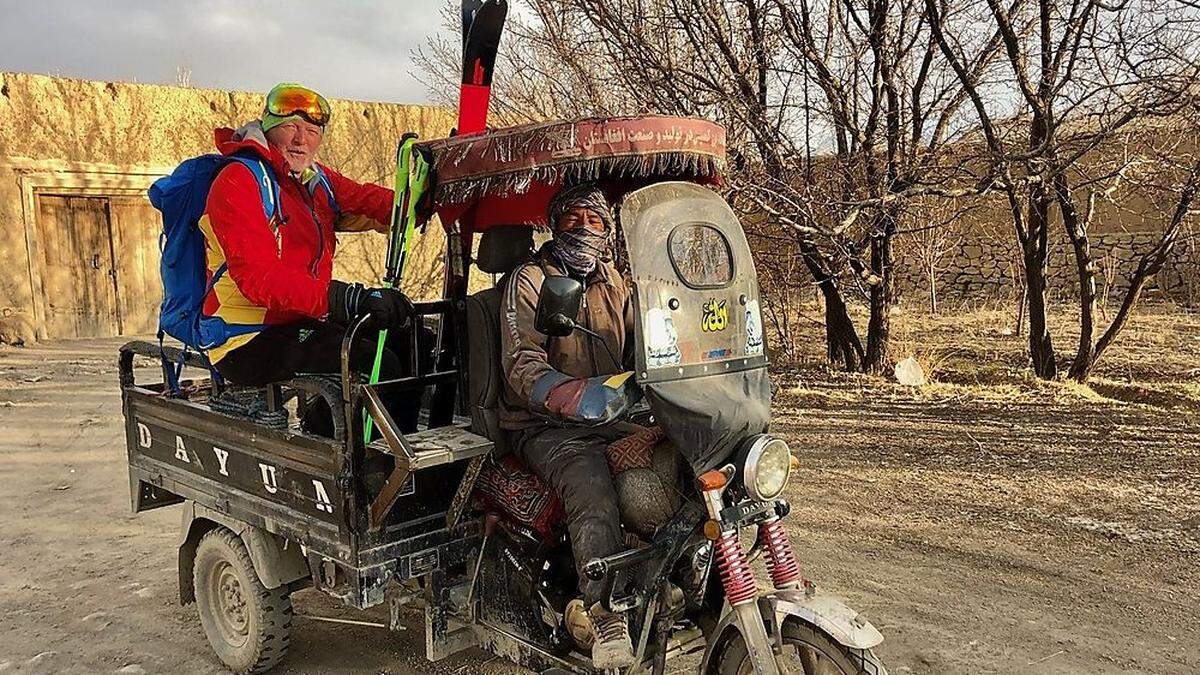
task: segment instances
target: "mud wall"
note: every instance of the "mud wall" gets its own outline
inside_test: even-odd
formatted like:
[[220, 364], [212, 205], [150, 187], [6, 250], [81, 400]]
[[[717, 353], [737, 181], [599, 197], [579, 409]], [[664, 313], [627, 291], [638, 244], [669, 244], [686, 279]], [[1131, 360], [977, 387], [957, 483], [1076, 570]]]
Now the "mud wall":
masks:
[[[969, 299], [998, 298], [1020, 293], [1022, 271], [1019, 252], [1012, 235], [998, 236], [983, 229], [975, 229], [952, 241], [939, 244], [938, 256], [930, 256], [931, 242], [901, 239], [897, 246], [897, 283], [906, 300], [912, 302], [928, 301], [931, 275], [940, 298]], [[1162, 232], [1144, 231], [1110, 231], [1091, 235], [1091, 255], [1098, 271], [1097, 288], [1101, 301], [1119, 304], [1142, 254], [1153, 248]], [[1149, 281], [1144, 291], [1146, 297], [1164, 299], [1190, 306], [1200, 305], [1200, 248], [1196, 239], [1185, 236], [1180, 239], [1163, 269]], [[1051, 292], [1058, 300], [1078, 296], [1078, 280], [1073, 250], [1063, 236], [1054, 236], [1051, 241], [1047, 272]]]
[[[0, 306], [31, 313], [36, 275], [30, 264], [31, 238], [37, 235], [31, 225], [32, 194], [39, 189], [82, 194], [139, 194], [157, 177], [187, 157], [213, 151], [213, 128], [239, 125], [260, 116], [263, 94], [166, 86], [92, 81], [0, 72]], [[334, 100], [334, 115], [319, 160], [356, 180], [390, 184], [396, 140], [406, 131], [415, 131], [424, 138], [444, 137], [454, 123], [450, 111], [440, 107]], [[344, 278], [371, 281], [380, 277], [386, 243], [383, 236], [369, 233], [341, 236], [335, 273]], [[417, 243], [404, 285], [417, 297], [429, 297], [440, 290], [440, 252], [444, 242], [433, 226]]]

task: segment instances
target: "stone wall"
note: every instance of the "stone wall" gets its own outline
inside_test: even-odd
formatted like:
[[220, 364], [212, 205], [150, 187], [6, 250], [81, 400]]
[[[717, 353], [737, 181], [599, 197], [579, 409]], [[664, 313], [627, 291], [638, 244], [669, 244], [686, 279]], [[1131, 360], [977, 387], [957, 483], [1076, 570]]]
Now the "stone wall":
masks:
[[[1020, 292], [1020, 255], [1014, 237], [984, 230], [967, 233], [955, 241], [942, 244], [944, 252], [936, 264], [934, 279], [939, 298], [972, 299], [1004, 297]], [[1159, 232], [1107, 232], [1091, 235], [1091, 251], [1099, 270], [1097, 282], [1101, 299], [1119, 302], [1141, 255], [1158, 241]], [[1144, 293], [1190, 305], [1200, 304], [1200, 242], [1185, 237], [1176, 247], [1172, 258], [1158, 275], [1147, 284]], [[903, 296], [910, 301], [927, 301], [929, 290], [928, 247], [923, 255], [915, 249], [932, 244], [901, 238], [897, 245], [897, 280]], [[1048, 275], [1052, 295], [1060, 298], [1077, 296], [1078, 286], [1073, 251], [1066, 239], [1051, 241]]]
[[[223, 126], [236, 126], [259, 117], [264, 94], [166, 86], [90, 81], [0, 72], [0, 306], [34, 314], [34, 270], [29, 260], [37, 230], [32, 225], [33, 195], [40, 189], [82, 194], [142, 194], [151, 182], [186, 158], [213, 151], [213, 129]], [[396, 142], [405, 131], [414, 131], [427, 139], [446, 135], [454, 123], [450, 110], [437, 107], [336, 100], [320, 160], [353, 179], [390, 184]], [[372, 281], [381, 275], [386, 241], [376, 234], [345, 235], [340, 242], [335, 273], [344, 278]], [[404, 286], [416, 297], [428, 297], [440, 291], [442, 236], [433, 226], [417, 244]]]

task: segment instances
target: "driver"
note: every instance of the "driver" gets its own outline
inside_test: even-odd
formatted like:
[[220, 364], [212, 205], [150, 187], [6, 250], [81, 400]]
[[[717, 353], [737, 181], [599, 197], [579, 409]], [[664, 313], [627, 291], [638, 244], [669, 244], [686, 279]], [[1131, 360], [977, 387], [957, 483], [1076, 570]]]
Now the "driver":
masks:
[[[555, 490], [565, 506], [567, 524], [577, 568], [592, 559], [612, 555], [623, 548], [618, 500], [605, 454], [606, 447], [626, 434], [609, 428], [562, 426], [569, 423], [589, 377], [619, 373], [627, 369], [611, 355], [626, 356], [633, 343], [630, 290], [610, 260], [615, 221], [604, 194], [591, 183], [563, 189], [551, 202], [547, 214], [554, 238], [540, 249], [534, 261], [515, 270], [503, 298], [507, 328], [501, 331], [502, 364], [506, 382], [500, 408], [501, 426], [509, 431], [510, 445], [525, 464]], [[591, 656], [597, 670], [633, 666], [634, 657], [625, 617], [603, 608], [602, 586], [579, 573], [583, 604], [573, 601], [575, 613], [587, 606], [595, 636]], [[577, 324], [598, 334], [607, 345], [607, 349], [579, 330], [566, 337], [549, 337], [535, 330], [535, 313], [543, 279], [549, 275], [570, 275], [586, 286]], [[568, 624], [579, 620], [568, 607]]]

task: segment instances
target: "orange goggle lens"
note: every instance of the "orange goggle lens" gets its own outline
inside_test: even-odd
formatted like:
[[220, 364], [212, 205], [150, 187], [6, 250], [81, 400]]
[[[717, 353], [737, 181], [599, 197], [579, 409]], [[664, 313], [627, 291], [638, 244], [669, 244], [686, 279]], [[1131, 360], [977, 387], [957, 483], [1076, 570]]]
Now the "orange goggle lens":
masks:
[[269, 113], [281, 117], [299, 115], [311, 123], [323, 126], [329, 121], [330, 113], [329, 106], [326, 100], [314, 91], [300, 87], [291, 87], [274, 90], [268, 98], [266, 108]]

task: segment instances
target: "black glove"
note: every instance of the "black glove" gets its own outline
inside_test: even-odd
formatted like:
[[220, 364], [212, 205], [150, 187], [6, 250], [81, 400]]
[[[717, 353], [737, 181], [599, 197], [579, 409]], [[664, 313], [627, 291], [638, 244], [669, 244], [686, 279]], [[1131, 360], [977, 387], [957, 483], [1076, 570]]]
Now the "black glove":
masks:
[[401, 291], [388, 288], [367, 288], [358, 283], [350, 284], [335, 280], [329, 283], [328, 298], [328, 317], [330, 321], [345, 325], [368, 313], [372, 316], [368, 326], [379, 329], [404, 328], [411, 324], [416, 312], [412, 302]]

